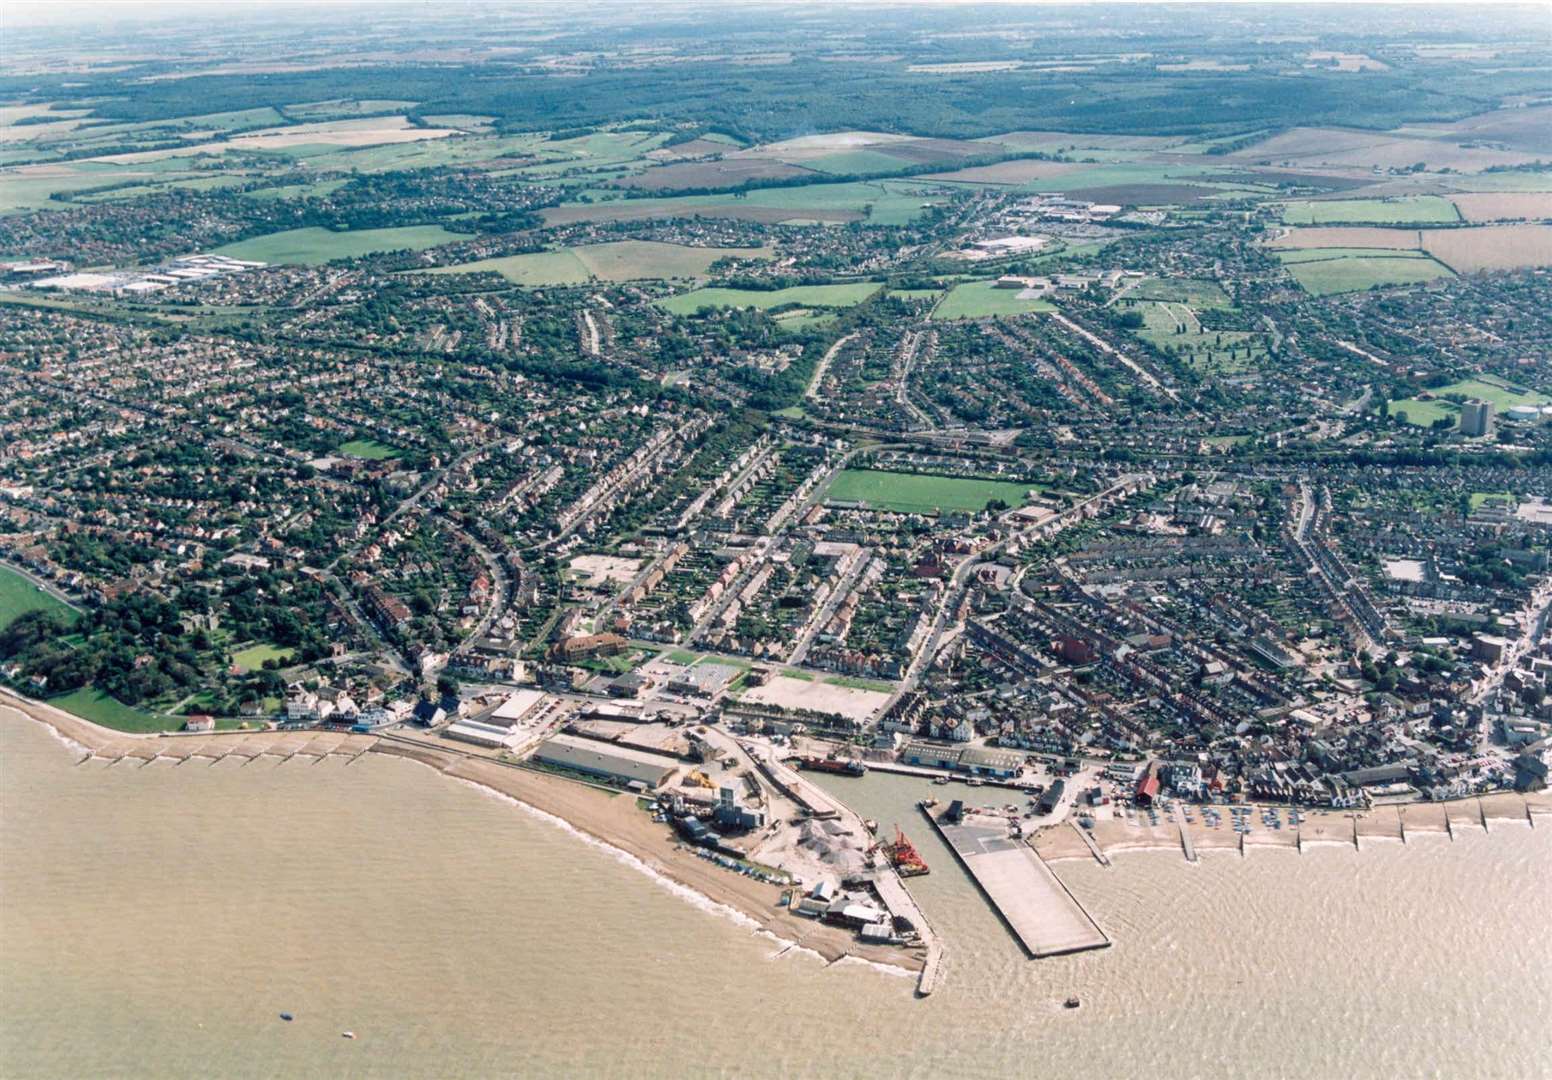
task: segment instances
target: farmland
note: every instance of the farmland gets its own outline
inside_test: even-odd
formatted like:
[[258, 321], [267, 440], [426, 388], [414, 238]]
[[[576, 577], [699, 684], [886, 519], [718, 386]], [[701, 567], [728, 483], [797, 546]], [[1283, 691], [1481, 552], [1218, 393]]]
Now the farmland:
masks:
[[767, 291], [731, 288], [704, 288], [656, 301], [657, 306], [673, 314], [691, 314], [705, 307], [740, 307], [767, 310], [795, 303], [807, 307], [848, 307], [862, 302], [879, 289], [878, 282], [859, 282], [848, 284], [798, 286]]
[[515, 284], [526, 286], [578, 284], [591, 280], [622, 281], [645, 279], [683, 279], [703, 276], [713, 264], [724, 258], [751, 259], [767, 258], [769, 253], [761, 248], [706, 248], [648, 241], [629, 240], [516, 255], [438, 268], [425, 272], [436, 274], [498, 273]]
[[1292, 225], [1363, 224], [1428, 224], [1451, 223], [1461, 220], [1453, 202], [1437, 195], [1391, 199], [1353, 199], [1294, 202], [1284, 206], [1283, 221]]
[[1364, 290], [1378, 286], [1393, 286], [1415, 284], [1452, 276], [1450, 269], [1433, 260], [1405, 256], [1375, 255], [1356, 252], [1332, 258], [1293, 262], [1287, 266], [1289, 272], [1307, 292], [1319, 296]]
[[1459, 273], [1552, 266], [1552, 225], [1522, 224], [1489, 226], [1467, 229], [1444, 230], [1424, 232], [1422, 239], [1424, 250]]
[[1512, 220], [1543, 220], [1552, 218], [1552, 192], [1540, 191], [1512, 192], [1479, 192], [1455, 194], [1450, 197], [1463, 219], [1472, 223]]
[[872, 507], [903, 513], [978, 512], [984, 509], [989, 501], [1000, 500], [1011, 506], [1020, 506], [1027, 500], [1029, 486], [1013, 482], [863, 469], [845, 469], [837, 475], [826, 496], [832, 502], [865, 503]]
[[453, 233], [436, 224], [399, 227], [340, 231], [317, 227], [288, 230], [218, 247], [215, 253], [235, 258], [282, 264], [316, 265], [335, 260], [394, 250], [418, 250], [466, 239], [464, 235]]

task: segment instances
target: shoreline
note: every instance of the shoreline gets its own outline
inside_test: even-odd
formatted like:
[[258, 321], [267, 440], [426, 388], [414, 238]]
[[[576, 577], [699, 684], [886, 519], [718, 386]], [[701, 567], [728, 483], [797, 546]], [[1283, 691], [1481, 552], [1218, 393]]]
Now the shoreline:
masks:
[[697, 907], [772, 938], [780, 947], [776, 955], [798, 949], [818, 955], [827, 965], [850, 960], [890, 969], [889, 974], [917, 975], [926, 961], [919, 951], [861, 943], [847, 930], [797, 916], [778, 904], [783, 889], [732, 873], [696, 856], [635, 807], [635, 795], [609, 793], [557, 777], [439, 750], [360, 734], [273, 731], [216, 733], [185, 739], [117, 732], [8, 691], [0, 691], [0, 709], [9, 709], [52, 730], [66, 744], [90, 757], [134, 758], [146, 763], [161, 757], [180, 763], [196, 756], [213, 762], [229, 755], [239, 758], [379, 754], [415, 761], [448, 778], [517, 804], [520, 809], [568, 830]]
[[[1297, 854], [1315, 847], [1350, 847], [1360, 851], [1371, 842], [1410, 843], [1414, 837], [1430, 836], [1453, 840], [1455, 831], [1492, 832], [1493, 824], [1536, 826], [1537, 816], [1552, 815], [1552, 789], [1527, 793], [1500, 791], [1444, 802], [1422, 802], [1380, 805], [1361, 812], [1301, 809], [1304, 823], [1271, 830], [1258, 819], [1263, 803], [1247, 804], [1251, 831], [1241, 837], [1226, 821], [1214, 828], [1199, 817], [1183, 826], [1172, 819], [1161, 819], [1158, 826], [1114, 817], [1096, 822], [1088, 834], [1106, 860], [1127, 852], [1173, 853], [1187, 859], [1182, 827], [1198, 859], [1207, 854], [1228, 853], [1248, 856], [1252, 850], [1287, 851]], [[1043, 828], [1028, 842], [1045, 861], [1095, 860], [1095, 856], [1069, 821]], [[1290, 808], [1283, 804], [1263, 804], [1283, 814]]]

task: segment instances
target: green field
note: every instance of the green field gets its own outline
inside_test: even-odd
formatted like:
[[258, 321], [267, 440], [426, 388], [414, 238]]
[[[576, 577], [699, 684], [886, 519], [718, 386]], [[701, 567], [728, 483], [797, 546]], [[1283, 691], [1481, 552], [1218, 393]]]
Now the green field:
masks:
[[73, 692], [48, 699], [48, 704], [86, 720], [120, 731], [142, 733], [181, 729], [184, 722], [183, 718], [149, 713], [126, 705], [94, 687], [84, 687]]
[[845, 469], [838, 474], [826, 494], [829, 501], [866, 503], [869, 507], [906, 513], [982, 511], [990, 500], [999, 499], [1014, 507], [1025, 503], [1030, 488], [1022, 483], [864, 469]]
[[65, 604], [36, 586], [28, 578], [5, 567], [0, 567], [0, 628], [4, 627], [25, 613], [36, 610], [56, 610], [70, 622], [75, 622], [75, 612]]
[[1409, 285], [1453, 276], [1450, 270], [1432, 259], [1423, 259], [1407, 256], [1356, 256], [1292, 263], [1287, 266], [1290, 273], [1304, 289], [1314, 295], [1321, 295], [1366, 290], [1372, 287]]
[[294, 654], [294, 650], [265, 643], [261, 643], [247, 647], [232, 654], [232, 662], [240, 671], [245, 673], [261, 670], [266, 661], [275, 660], [283, 664], [289, 662]]
[[1231, 306], [1230, 298], [1215, 281], [1186, 278], [1156, 278], [1144, 280], [1133, 289], [1126, 293], [1124, 299], [1142, 301], [1147, 300], [1186, 303], [1197, 309], [1212, 308], [1227, 308]]
[[343, 444], [338, 448], [337, 452], [344, 455], [369, 460], [384, 460], [398, 457], [400, 450], [372, 439], [357, 439]]
[[1413, 398], [1388, 402], [1387, 413], [1393, 417], [1404, 416], [1404, 421], [1410, 425], [1421, 427], [1429, 427], [1437, 420], [1448, 418], [1452, 420], [1459, 415], [1459, 407], [1453, 403], [1436, 399], [1430, 400], [1421, 400]]
[[1455, 204], [1440, 196], [1413, 196], [1394, 199], [1361, 199], [1291, 202], [1284, 207], [1283, 221], [1291, 225], [1353, 224], [1401, 224], [1454, 223], [1460, 220]]
[[723, 248], [693, 247], [661, 242], [628, 240], [495, 258], [425, 271], [434, 274], [463, 274], [481, 272], [497, 272], [517, 285], [530, 286], [581, 284], [593, 279], [616, 281], [693, 278], [705, 275], [712, 264], [724, 258], [756, 259], [769, 257], [769, 251], [761, 248]]
[[749, 307], [765, 310], [790, 304], [798, 304], [808, 307], [848, 307], [864, 301], [880, 288], [878, 281], [846, 284], [799, 286], [769, 291], [711, 287], [697, 290], [656, 301], [657, 306], [674, 314], [685, 315], [694, 313], [703, 307]]
[[1427, 254], [1419, 250], [1408, 250], [1377, 248], [1309, 248], [1305, 249], [1279, 250], [1274, 252], [1275, 257], [1285, 265], [1309, 262], [1317, 262], [1343, 258], [1401, 258], [1430, 259]]
[[216, 254], [271, 263], [315, 265], [338, 259], [351, 258], [378, 252], [409, 249], [416, 251], [443, 244], [469, 239], [468, 235], [453, 233], [435, 224], [390, 228], [335, 232], [318, 226], [284, 231], [233, 243], [215, 249]]
[[1148, 302], [1131, 308], [1144, 314], [1144, 327], [1136, 332], [1137, 336], [1162, 349], [1180, 354], [1196, 369], [1207, 373], [1227, 374], [1251, 368], [1266, 355], [1265, 335], [1253, 332], [1204, 329], [1192, 307], [1183, 303]]
[[1517, 390], [1505, 384], [1477, 379], [1460, 381], [1434, 389], [1433, 393], [1438, 396], [1459, 395], [1468, 398], [1475, 398], [1491, 402], [1497, 412], [1501, 413], [1516, 405], [1541, 405], [1552, 404], [1552, 397], [1529, 390]]
[[940, 301], [931, 314], [931, 318], [937, 320], [969, 319], [1019, 315], [1053, 310], [1053, 306], [1049, 301], [1035, 299], [1025, 300], [1019, 299], [1019, 289], [998, 289], [991, 280], [958, 284]]

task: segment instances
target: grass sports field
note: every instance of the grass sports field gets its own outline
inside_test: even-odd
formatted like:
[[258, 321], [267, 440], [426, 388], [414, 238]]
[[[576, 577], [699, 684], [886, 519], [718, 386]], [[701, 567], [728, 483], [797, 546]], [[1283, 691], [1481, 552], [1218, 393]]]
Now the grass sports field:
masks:
[[722, 248], [696, 247], [660, 242], [631, 240], [501, 257], [426, 271], [434, 274], [494, 272], [521, 286], [582, 284], [593, 278], [609, 281], [690, 278], [703, 276], [712, 264], [724, 258], [755, 259], [768, 257], [769, 252], [761, 248]]
[[1403, 418], [1405, 423], [1420, 427], [1431, 427], [1436, 421], [1447, 418], [1453, 421], [1459, 414], [1459, 407], [1451, 402], [1436, 399], [1430, 400], [1414, 399], [1391, 401], [1388, 405], [1387, 411], [1390, 416]]
[[400, 453], [397, 449], [372, 439], [359, 439], [345, 443], [338, 448], [339, 454], [370, 460], [383, 460], [396, 457]]
[[271, 263], [311, 265], [378, 252], [406, 249], [417, 251], [442, 244], [469, 239], [468, 235], [453, 233], [436, 224], [336, 232], [319, 226], [284, 231], [225, 245], [215, 250], [216, 254]]
[[1011, 506], [1019, 506], [1025, 502], [1029, 487], [1022, 483], [863, 469], [845, 469], [837, 475], [827, 494], [827, 500], [841, 502], [863, 502], [871, 507], [905, 513], [921, 513], [962, 511], [973, 512], [983, 511], [990, 500], [999, 499]]
[[936, 320], [969, 319], [1018, 315], [1052, 310], [1053, 306], [1047, 301], [1035, 299], [1019, 300], [1019, 289], [999, 289], [990, 281], [960, 283], [941, 300], [930, 316]]
[[1390, 199], [1317, 200], [1288, 203], [1284, 209], [1283, 220], [1290, 225], [1352, 224], [1407, 224], [1454, 223], [1460, 220], [1455, 204], [1442, 197], [1429, 195]]
[[0, 628], [5, 627], [21, 615], [34, 610], [55, 610], [73, 623], [75, 615], [68, 606], [40, 589], [24, 576], [4, 567], [0, 567]]
[[273, 659], [283, 664], [289, 661], [293, 655], [293, 650], [264, 643], [259, 643], [232, 653], [232, 663], [241, 671], [245, 673], [262, 669], [265, 662]]
[[1517, 389], [1505, 384], [1477, 379], [1461, 381], [1437, 388], [1432, 392], [1437, 396], [1462, 395], [1468, 398], [1477, 398], [1491, 402], [1499, 413], [1517, 405], [1541, 405], [1552, 404], [1552, 397], [1525, 389]]
[[801, 286], [769, 291], [728, 288], [706, 288], [656, 301], [659, 307], [674, 314], [692, 314], [704, 307], [751, 307], [765, 310], [790, 304], [800, 304], [806, 307], [848, 307], [861, 302], [878, 290], [881, 285], [875, 281], [845, 284]]

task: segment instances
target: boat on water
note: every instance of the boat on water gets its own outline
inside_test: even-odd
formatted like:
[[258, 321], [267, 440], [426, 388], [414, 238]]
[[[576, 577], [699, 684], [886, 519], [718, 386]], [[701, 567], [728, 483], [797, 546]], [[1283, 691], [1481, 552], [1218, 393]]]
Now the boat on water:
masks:
[[294, 1014], [287, 1012], [282, 1012], [279, 1014], [281, 1021], [290, 1022], [294, 1020]]
[[860, 761], [835, 758], [822, 758], [810, 756], [798, 758], [798, 767], [804, 770], [856, 777], [860, 777], [866, 774], [868, 768]]
[[897, 826], [894, 839], [882, 842], [879, 846], [901, 877], [923, 876], [930, 873], [930, 868], [915, 848]]
[[343, 1038], [354, 1040], [356, 1037], [355, 1032], [347, 1030], [341, 1033]]
[[1079, 998], [1075, 996], [1071, 996], [1064, 1001], [1064, 1008], [1073, 1009], [1080, 1007], [1080, 1002]]

